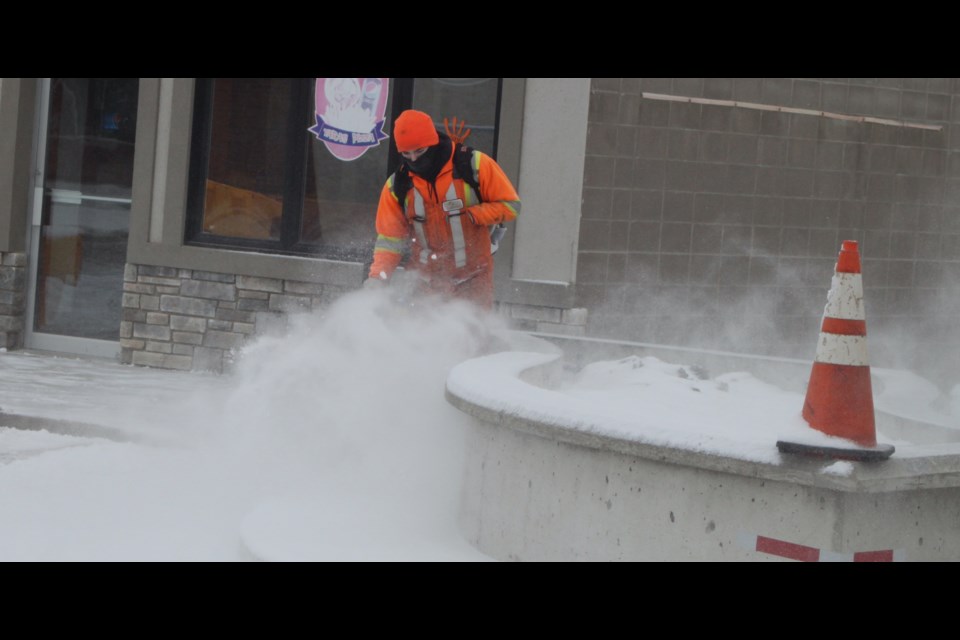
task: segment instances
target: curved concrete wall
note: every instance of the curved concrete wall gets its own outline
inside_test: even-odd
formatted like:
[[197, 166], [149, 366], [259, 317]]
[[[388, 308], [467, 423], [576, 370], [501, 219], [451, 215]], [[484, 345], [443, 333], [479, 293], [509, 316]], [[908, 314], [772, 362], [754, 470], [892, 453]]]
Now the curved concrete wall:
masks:
[[[642, 440], [607, 436], [597, 425], [581, 419], [576, 428], [557, 426], [571, 422], [556, 401], [557, 415], [531, 413], [523, 398], [535, 398], [539, 408], [560, 362], [558, 355], [530, 354], [522, 371], [516, 368], [516, 354], [500, 354], [460, 364], [449, 375], [446, 396], [451, 403], [471, 417], [461, 515], [464, 535], [483, 552], [500, 560], [549, 561], [768, 561], [772, 560], [937, 561], [960, 559], [960, 443], [899, 446], [893, 458], [881, 463], [845, 462], [845, 473], [835, 473], [834, 461], [782, 455], [777, 462], [758, 462], [659, 445]], [[490, 376], [497, 358], [505, 358], [500, 376]]]

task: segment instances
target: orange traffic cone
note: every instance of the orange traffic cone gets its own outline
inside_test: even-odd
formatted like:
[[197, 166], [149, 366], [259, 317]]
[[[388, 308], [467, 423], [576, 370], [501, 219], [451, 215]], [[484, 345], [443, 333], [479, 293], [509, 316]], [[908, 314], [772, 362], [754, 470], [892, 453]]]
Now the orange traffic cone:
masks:
[[827, 446], [783, 442], [776, 443], [781, 452], [800, 453], [857, 460], [888, 459], [895, 449], [891, 445], [877, 445], [871, 378], [866, 345], [866, 332], [860, 259], [857, 241], [847, 240], [842, 243], [823, 317], [817, 350], [810, 377], [802, 413], [803, 417], [811, 427], [826, 434], [851, 441], [851, 445]]

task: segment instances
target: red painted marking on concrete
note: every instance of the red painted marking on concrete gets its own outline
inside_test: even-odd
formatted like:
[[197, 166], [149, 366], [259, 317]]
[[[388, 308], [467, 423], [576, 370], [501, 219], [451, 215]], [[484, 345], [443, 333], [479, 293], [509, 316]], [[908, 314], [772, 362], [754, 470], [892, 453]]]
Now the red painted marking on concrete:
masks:
[[804, 545], [789, 542], [760, 535], [755, 535], [755, 542], [751, 544], [744, 536], [741, 540], [742, 544], [755, 551], [803, 562], [896, 562], [896, 554], [895, 550], [878, 550], [849, 553], [841, 553], [822, 550]]
[[811, 547], [765, 537], [757, 535], [756, 548], [757, 551], [804, 562], [818, 562], [820, 553], [819, 550]]
[[894, 554], [893, 550], [879, 550], [877, 551], [855, 552], [853, 560], [855, 562], [894, 562]]

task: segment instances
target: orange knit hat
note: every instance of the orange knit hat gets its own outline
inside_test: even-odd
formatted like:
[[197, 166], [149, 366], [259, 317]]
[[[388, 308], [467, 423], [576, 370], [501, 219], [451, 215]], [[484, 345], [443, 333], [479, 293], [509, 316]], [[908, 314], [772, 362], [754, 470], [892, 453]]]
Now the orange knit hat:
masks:
[[414, 150], [439, 144], [439, 137], [431, 117], [426, 113], [415, 110], [404, 110], [394, 123], [393, 134], [398, 151], [402, 152]]

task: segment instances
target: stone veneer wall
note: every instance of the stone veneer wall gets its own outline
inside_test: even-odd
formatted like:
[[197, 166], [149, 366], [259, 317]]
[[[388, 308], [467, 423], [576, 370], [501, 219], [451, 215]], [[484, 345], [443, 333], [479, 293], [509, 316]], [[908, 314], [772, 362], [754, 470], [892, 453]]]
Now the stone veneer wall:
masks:
[[120, 330], [121, 359], [122, 363], [172, 369], [223, 372], [233, 363], [236, 350], [252, 337], [284, 330], [289, 312], [310, 311], [327, 305], [350, 289], [340, 287], [269, 278], [217, 273], [179, 268], [128, 264], [124, 276], [123, 312]]
[[20, 253], [0, 252], [0, 348], [18, 348], [23, 346], [24, 319], [26, 304], [26, 254]]
[[[122, 319], [120, 329], [121, 363], [184, 370], [227, 371], [232, 365], [236, 351], [254, 336], [285, 331], [288, 316], [291, 312], [310, 311], [327, 306], [352, 289], [287, 280], [219, 273], [178, 268], [128, 264], [125, 271]], [[587, 309], [566, 309], [528, 305], [500, 303], [497, 310], [517, 330], [577, 336], [583, 335], [587, 319]]]

